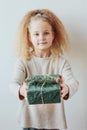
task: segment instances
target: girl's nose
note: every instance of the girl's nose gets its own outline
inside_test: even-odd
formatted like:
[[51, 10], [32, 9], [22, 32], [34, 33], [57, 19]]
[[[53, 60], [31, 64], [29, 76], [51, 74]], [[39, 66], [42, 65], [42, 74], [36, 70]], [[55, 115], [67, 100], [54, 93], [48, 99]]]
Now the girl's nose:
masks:
[[40, 34], [39, 37], [40, 40], [44, 40], [45, 38], [44, 34]]

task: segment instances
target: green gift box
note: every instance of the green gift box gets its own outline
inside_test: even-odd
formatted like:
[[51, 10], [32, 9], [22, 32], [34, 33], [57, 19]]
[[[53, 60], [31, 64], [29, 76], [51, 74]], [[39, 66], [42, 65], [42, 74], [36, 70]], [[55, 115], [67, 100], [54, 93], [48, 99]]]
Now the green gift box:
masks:
[[32, 76], [26, 81], [28, 86], [27, 95], [28, 103], [31, 104], [42, 104], [55, 103], [59, 103], [61, 102], [60, 89], [60, 83], [58, 82], [56, 82], [55, 78], [59, 78], [61, 76], [57, 74], [58, 75], [49, 75], [51, 76], [47, 75], [38, 75]]

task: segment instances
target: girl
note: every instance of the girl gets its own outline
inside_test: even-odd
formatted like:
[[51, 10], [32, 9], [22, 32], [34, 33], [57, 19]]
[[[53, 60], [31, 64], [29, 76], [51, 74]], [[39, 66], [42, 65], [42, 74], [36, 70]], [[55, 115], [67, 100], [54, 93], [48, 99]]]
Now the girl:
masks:
[[[66, 129], [67, 127], [64, 109], [64, 100], [70, 99], [69, 98], [73, 95], [74, 95], [77, 90], [78, 86], [78, 83], [73, 76], [71, 68], [68, 62], [63, 56], [64, 52], [68, 51], [67, 50], [68, 44], [68, 39], [63, 25], [56, 15], [50, 11], [46, 9], [41, 9], [39, 10], [33, 10], [27, 13], [23, 18], [20, 24], [19, 29], [18, 41], [17, 44], [19, 48], [18, 53], [19, 58], [18, 59], [15, 66], [15, 70], [13, 76], [11, 84], [11, 89], [13, 93], [17, 96], [20, 101], [20, 108], [18, 114], [18, 120], [23, 130], [33, 130], [37, 129], [40, 130], [44, 129], [47, 130], [47, 129], [51, 130]], [[27, 88], [27, 84], [25, 84], [25, 80], [32, 76], [33, 75], [37, 75], [39, 74], [43, 75], [50, 74], [48, 75], [55, 74], [60, 74], [61, 76], [60, 80], [61, 84], [61, 103], [48, 104], [30, 105], [27, 103], [26, 96]]]

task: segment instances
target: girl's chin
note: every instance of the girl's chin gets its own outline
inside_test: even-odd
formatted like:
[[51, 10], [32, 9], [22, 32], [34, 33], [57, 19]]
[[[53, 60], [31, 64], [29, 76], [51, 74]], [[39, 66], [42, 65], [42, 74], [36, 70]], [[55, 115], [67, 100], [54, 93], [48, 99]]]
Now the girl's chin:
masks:
[[49, 48], [45, 47], [40, 47], [37, 49], [42, 50], [47, 50], [48, 49], [49, 51]]
[[40, 45], [39, 44], [38, 49], [49, 49], [51, 47], [49, 46], [44, 45]]

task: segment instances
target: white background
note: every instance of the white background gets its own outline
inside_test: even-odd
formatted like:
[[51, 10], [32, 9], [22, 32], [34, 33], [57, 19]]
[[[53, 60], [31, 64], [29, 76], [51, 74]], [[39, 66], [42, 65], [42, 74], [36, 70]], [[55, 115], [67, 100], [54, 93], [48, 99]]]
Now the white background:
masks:
[[13, 54], [13, 44], [18, 25], [21, 19], [27, 11], [31, 10], [32, 9], [43, 8], [47, 8], [51, 10], [55, 13], [56, 13], [63, 23], [66, 29], [70, 39], [72, 46], [72, 50], [69, 55], [68, 59], [72, 67], [74, 74], [79, 81], [79, 89], [77, 93], [70, 100], [66, 101], [65, 102], [65, 107], [68, 126], [68, 130], [87, 130], [87, 100], [86, 102], [87, 96], [87, 1], [85, 0], [12, 0], [0, 0], [0, 130], [21, 130], [21, 129], [16, 119], [16, 114], [18, 107], [18, 102], [14, 96], [10, 93], [9, 86], [12, 74], [15, 61], [15, 57]]

